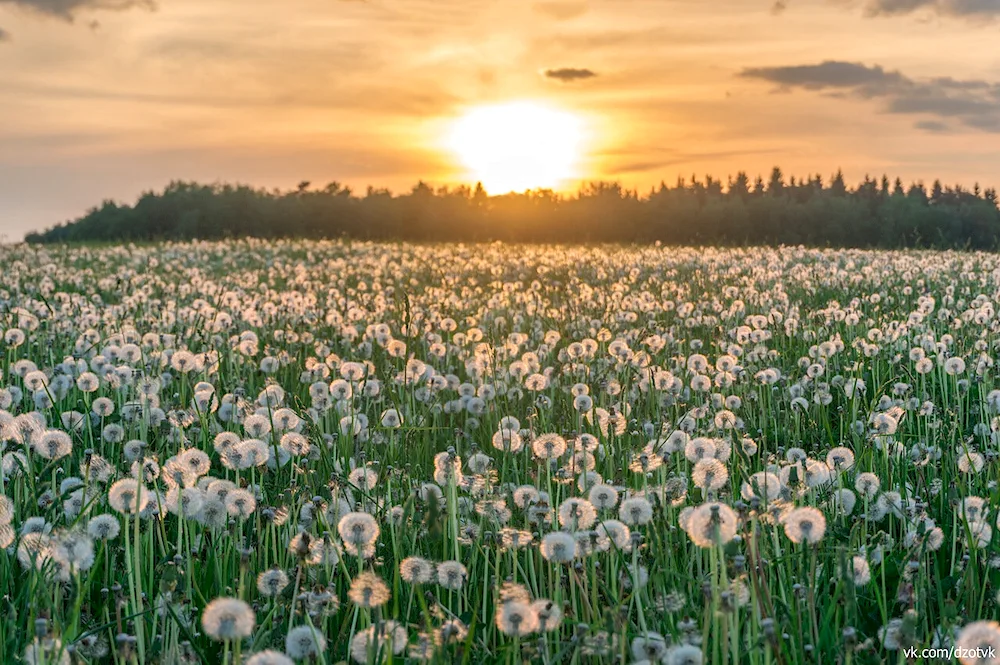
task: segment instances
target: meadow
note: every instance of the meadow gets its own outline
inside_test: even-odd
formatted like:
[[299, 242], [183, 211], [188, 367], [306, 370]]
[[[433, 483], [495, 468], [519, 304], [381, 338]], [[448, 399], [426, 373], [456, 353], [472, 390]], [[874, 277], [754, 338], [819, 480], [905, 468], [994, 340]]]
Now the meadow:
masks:
[[0, 248], [0, 447], [0, 661], [32, 664], [111, 663], [580, 663], [775, 665], [915, 662], [911, 649], [953, 649], [963, 663], [1000, 662], [1000, 510], [1000, 385], [995, 364], [1000, 342], [1000, 257], [987, 253], [635, 246], [439, 245], [246, 240], [109, 247], [13, 245]]

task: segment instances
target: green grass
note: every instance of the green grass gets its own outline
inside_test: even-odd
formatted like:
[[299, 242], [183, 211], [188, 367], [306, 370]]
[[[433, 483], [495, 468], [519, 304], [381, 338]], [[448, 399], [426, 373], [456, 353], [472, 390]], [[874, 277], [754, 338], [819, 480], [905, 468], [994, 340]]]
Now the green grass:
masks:
[[[999, 259], [991, 254], [744, 249], [447, 245], [245, 241], [117, 247], [3, 247], [1, 435], [4, 445], [0, 545], [2, 662], [238, 663], [268, 649], [297, 655], [320, 643], [302, 662], [572, 663], [653, 661], [770, 664], [887, 662], [904, 659], [904, 647], [950, 646], [968, 623], [997, 619], [1000, 564], [996, 531], [1000, 400], [993, 363], [1000, 325], [994, 313]], [[1000, 643], [1000, 626], [985, 623], [963, 632], [961, 646]], [[782, 478], [780, 493], [761, 499], [750, 477], [766, 470]], [[578, 547], [568, 562], [550, 551], [559, 531], [571, 533]], [[614, 487], [619, 497], [595, 508], [585, 501], [597, 483]], [[273, 597], [258, 588], [258, 575], [276, 569], [286, 576]], [[399, 563], [414, 556], [438, 568], [418, 581]], [[850, 468], [829, 469], [826, 455], [841, 446], [854, 453]], [[860, 473], [876, 474], [881, 487], [866, 498], [856, 488]], [[108, 541], [92, 537], [103, 519], [120, 528]], [[148, 503], [122, 483], [140, 472]], [[69, 434], [69, 446], [42, 447], [54, 430]], [[834, 497], [850, 492], [857, 498], [852, 511], [837, 510]], [[517, 418], [514, 441], [497, 432]], [[364, 594], [372, 574], [386, 586]], [[701, 447], [719, 460], [697, 464]], [[547, 433], [551, 448], [531, 445]], [[274, 654], [252, 663], [283, 662]]]

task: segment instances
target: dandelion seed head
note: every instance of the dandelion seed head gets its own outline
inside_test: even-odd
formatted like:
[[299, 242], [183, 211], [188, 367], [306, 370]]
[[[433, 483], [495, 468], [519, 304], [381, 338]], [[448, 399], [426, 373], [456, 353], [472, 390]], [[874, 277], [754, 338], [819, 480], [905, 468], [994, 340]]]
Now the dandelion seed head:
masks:
[[248, 637], [252, 634], [256, 621], [255, 614], [248, 604], [241, 600], [234, 598], [216, 598], [207, 605], [202, 613], [201, 624], [206, 634], [211, 638], [218, 641], [231, 641]]
[[370, 572], [363, 572], [356, 576], [351, 582], [348, 594], [349, 599], [356, 605], [365, 608], [379, 607], [389, 601], [390, 595], [389, 586], [377, 575]]
[[316, 628], [310, 625], [300, 625], [290, 629], [286, 636], [285, 643], [285, 653], [294, 660], [304, 660], [318, 655], [326, 651], [327, 641], [321, 632]]

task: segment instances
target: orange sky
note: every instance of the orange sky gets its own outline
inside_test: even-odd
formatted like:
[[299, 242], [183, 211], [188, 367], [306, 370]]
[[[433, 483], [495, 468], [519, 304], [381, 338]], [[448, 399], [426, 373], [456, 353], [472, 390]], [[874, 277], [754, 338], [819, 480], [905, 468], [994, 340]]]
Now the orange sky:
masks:
[[[405, 190], [418, 179], [453, 184], [470, 176], [446, 144], [455, 119], [480, 106], [527, 99], [580, 117], [587, 126], [586, 150], [575, 171], [580, 179], [615, 179], [639, 189], [695, 173], [724, 177], [740, 169], [763, 174], [779, 163], [789, 176], [843, 169], [852, 181], [872, 173], [1000, 186], [1000, 0], [719, 0], [159, 0], [156, 6], [130, 0], [0, 0], [0, 230], [10, 238], [75, 216], [107, 197], [130, 202], [139, 193], [178, 178], [290, 187], [305, 179], [320, 186], [335, 179], [361, 190], [368, 184]], [[573, 69], [558, 79], [544, 71]]]

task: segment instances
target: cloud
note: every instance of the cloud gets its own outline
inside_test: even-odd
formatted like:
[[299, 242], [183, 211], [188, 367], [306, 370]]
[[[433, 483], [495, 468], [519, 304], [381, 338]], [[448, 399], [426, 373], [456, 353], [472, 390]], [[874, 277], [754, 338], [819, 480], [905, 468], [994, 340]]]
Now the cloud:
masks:
[[925, 131], [933, 133], [943, 133], [947, 132], [949, 128], [947, 124], [939, 121], [929, 120], [915, 122], [914, 126]]
[[612, 56], [624, 53], [635, 52], [648, 57], [651, 51], [666, 46], [672, 47], [689, 46], [705, 46], [713, 44], [732, 44], [732, 37], [720, 30], [687, 28], [673, 28], [660, 25], [654, 25], [648, 27], [619, 29], [581, 30], [559, 33], [548, 33], [532, 40], [532, 47], [537, 51], [548, 52], [585, 51], [589, 54], [599, 51], [610, 51]]
[[[939, 16], [957, 17], [972, 19], [986, 19], [1000, 16], [1000, 0], [867, 0], [863, 5], [864, 14], [869, 17], [888, 16], [904, 16], [920, 11], [929, 12]], [[776, 0], [771, 12], [777, 14], [787, 7], [789, 0]], [[857, 4], [840, 0], [828, 0], [837, 3], [844, 7], [853, 8]]]
[[928, 9], [939, 15], [951, 16], [974, 17], [1000, 16], [1000, 0], [870, 0], [867, 4], [865, 10], [869, 16], [888, 15], [905, 15], [920, 10]]
[[538, 2], [533, 5], [533, 9], [537, 12], [547, 15], [558, 20], [568, 20], [579, 17], [587, 12], [589, 8], [587, 2], [583, 1], [578, 2], [566, 1], [548, 1], [546, 2]]
[[72, 21], [78, 11], [83, 10], [104, 10], [121, 11], [136, 7], [148, 9], [155, 9], [155, 2], [151, 0], [0, 0], [0, 5], [11, 5], [44, 14]]
[[786, 92], [796, 89], [820, 91], [829, 96], [881, 99], [887, 113], [925, 117], [915, 126], [928, 131], [944, 131], [948, 128], [942, 121], [953, 120], [968, 128], [1000, 133], [1000, 83], [976, 79], [960, 80], [948, 77], [924, 79], [915, 79], [904, 75], [897, 71], [887, 71], [881, 67], [841, 61], [826, 61], [819, 64], [794, 66], [748, 68], [739, 73], [739, 77], [763, 80], [779, 86], [778, 90]]
[[589, 69], [583, 68], [558, 68], [556, 69], [547, 69], [542, 74], [547, 78], [557, 80], [566, 83], [592, 78], [598, 76], [595, 72]]
[[744, 69], [739, 76], [746, 78], [758, 78], [777, 84], [785, 89], [797, 87], [814, 90], [849, 88], [869, 91], [873, 93], [904, 82], [905, 78], [897, 72], [887, 72], [880, 66], [869, 67], [862, 64], [840, 61], [825, 61], [815, 65], [750, 68]]
[[713, 151], [686, 151], [670, 148], [654, 150], [647, 143], [605, 151], [597, 155], [606, 162], [607, 171], [616, 176], [627, 174], [638, 174], [658, 171], [661, 172], [670, 167], [687, 166], [699, 163], [712, 162], [740, 157], [782, 153], [781, 148], [719, 150]]
[[9, 32], [0, 27], [0, 43], [10, 41], [11, 37]]
[[[102, 88], [98, 86], [56, 85], [25, 81], [12, 83], [5, 89], [6, 93], [36, 100], [62, 101], [77, 105], [91, 101], [127, 105], [145, 105], [155, 108], [184, 108], [220, 111], [286, 109], [317, 109], [327, 111], [357, 111], [370, 116], [425, 117], [443, 114], [457, 105], [460, 99], [443, 89], [434, 87], [434, 83], [414, 81], [398, 81], [387, 91], [367, 82], [345, 83], [342, 87], [322, 88], [290, 85], [283, 88], [274, 87], [264, 91], [237, 93], [226, 91], [152, 91], [141, 89]], [[270, 75], [258, 69], [262, 77]]]

